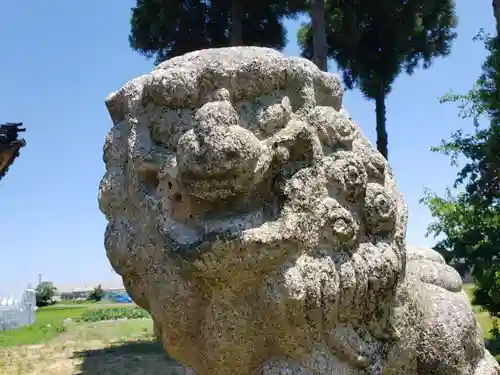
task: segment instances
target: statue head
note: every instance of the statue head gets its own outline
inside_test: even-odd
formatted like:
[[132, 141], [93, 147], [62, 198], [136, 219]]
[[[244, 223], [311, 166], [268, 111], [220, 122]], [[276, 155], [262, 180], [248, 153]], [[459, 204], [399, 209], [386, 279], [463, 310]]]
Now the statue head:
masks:
[[[285, 56], [267, 48], [238, 47], [197, 51], [171, 59], [157, 66], [151, 73], [132, 80], [105, 100], [114, 124], [104, 146], [105, 175], [100, 186], [100, 206], [108, 221], [105, 244], [110, 262], [123, 279], [132, 299], [151, 312], [159, 335], [171, 354], [194, 366], [210, 359], [197, 358], [194, 350], [211, 339], [214, 357], [231, 338], [217, 339], [214, 333], [225, 324], [239, 327], [227, 337], [256, 324], [268, 341], [276, 340], [267, 321], [284, 318], [290, 327], [307, 325], [309, 315], [319, 313], [327, 322], [364, 321], [380, 313], [381, 301], [390, 297], [405, 268], [406, 209], [387, 162], [370, 144], [354, 121], [346, 116], [342, 104], [342, 90], [338, 76], [323, 72], [306, 59]], [[233, 355], [259, 357], [261, 348], [247, 334], [247, 353]], [[230, 309], [241, 312], [239, 318], [227, 316]]]

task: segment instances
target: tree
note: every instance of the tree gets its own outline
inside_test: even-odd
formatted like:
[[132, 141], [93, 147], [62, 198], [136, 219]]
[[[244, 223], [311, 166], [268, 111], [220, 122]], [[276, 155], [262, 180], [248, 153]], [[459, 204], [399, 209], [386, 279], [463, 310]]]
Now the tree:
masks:
[[148, 58], [155, 58], [156, 65], [169, 58], [199, 49], [241, 45], [263, 46], [278, 49], [284, 48], [286, 41], [286, 31], [283, 25], [284, 19], [294, 17], [306, 8], [304, 0], [282, 0], [268, 1], [234, 0], [207, 1], [197, 0], [137, 0], [136, 5], [132, 10], [131, 29], [129, 40], [131, 47]]
[[325, 13], [325, 0], [312, 0], [311, 22], [311, 26], [313, 39], [313, 56], [312, 60], [322, 71], [327, 71], [327, 43], [326, 36]]
[[[462, 131], [457, 131], [450, 139], [433, 149], [451, 156], [452, 164], [458, 165], [458, 158], [465, 159], [465, 164], [458, 172], [454, 187], [462, 189], [453, 195], [450, 189], [443, 198], [428, 191], [422, 201], [428, 205], [435, 220], [429, 227], [429, 234], [444, 237], [436, 244], [436, 249], [445, 255], [449, 262], [460, 260], [468, 266], [476, 283], [475, 295], [476, 303], [481, 305], [496, 317], [500, 317], [500, 129], [500, 99], [499, 95], [500, 81], [500, 40], [499, 36], [492, 37], [480, 34], [478, 38], [484, 42], [488, 52], [488, 56], [484, 64], [482, 73], [473, 88], [466, 95], [446, 94], [441, 101], [458, 103], [460, 117], [474, 120], [475, 128], [473, 134], [466, 134]], [[488, 126], [482, 128], [479, 123], [481, 116], [489, 119]]]
[[[361, 0], [356, 1], [328, 0], [326, 8], [326, 34], [329, 57], [334, 59], [342, 72], [344, 82], [347, 88], [359, 87], [364, 96], [375, 101], [376, 113], [377, 149], [388, 158], [388, 138], [386, 128], [386, 114], [385, 99], [390, 92], [395, 79], [403, 71], [411, 75], [417, 67], [429, 68], [434, 58], [447, 55], [456, 36], [454, 29], [456, 25], [456, 19], [453, 0], [412, 0], [408, 1], [392, 0], [383, 1]], [[310, 23], [302, 25], [298, 37], [303, 56], [309, 59], [313, 58], [313, 35]]]
[[236, 46], [243, 45], [243, 27], [244, 9], [241, 1], [233, 0], [235, 1], [231, 1], [231, 13], [230, 17], [231, 25], [230, 38], [231, 46]]
[[97, 302], [103, 299], [105, 294], [105, 293], [101, 285], [102, 284], [100, 284], [96, 286], [89, 295], [88, 298], [88, 300], [95, 302]]
[[492, 0], [492, 5], [496, 23], [497, 30], [499, 28], [500, 24], [500, 0]]
[[53, 304], [53, 297], [57, 294], [57, 289], [53, 283], [48, 281], [43, 281], [37, 286], [35, 290], [36, 304], [37, 307], [42, 307], [47, 306]]

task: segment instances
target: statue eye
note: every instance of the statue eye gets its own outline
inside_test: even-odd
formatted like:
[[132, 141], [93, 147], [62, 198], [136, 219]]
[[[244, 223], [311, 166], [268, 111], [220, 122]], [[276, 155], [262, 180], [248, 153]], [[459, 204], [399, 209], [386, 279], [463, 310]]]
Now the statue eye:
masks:
[[287, 125], [291, 117], [292, 111], [288, 97], [284, 97], [272, 98], [265, 98], [263, 107], [257, 114], [257, 121], [260, 129], [266, 136], [272, 135]]

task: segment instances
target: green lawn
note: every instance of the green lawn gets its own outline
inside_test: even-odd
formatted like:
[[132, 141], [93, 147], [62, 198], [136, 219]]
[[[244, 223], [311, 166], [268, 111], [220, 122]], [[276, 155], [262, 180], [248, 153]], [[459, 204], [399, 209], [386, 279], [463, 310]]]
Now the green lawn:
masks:
[[133, 307], [137, 306], [133, 303], [119, 303], [105, 300], [97, 302], [89, 302], [85, 301], [82, 303], [77, 303], [69, 301], [70, 303], [65, 302], [67, 301], [59, 302], [56, 304], [44, 307], [43, 309], [48, 310], [74, 309], [75, 308], [92, 308], [115, 307]]
[[51, 375], [66, 375], [70, 374], [89, 375], [140, 375], [144, 374], [153, 375], [185, 375], [184, 368], [178, 363], [172, 360], [165, 352], [161, 344], [154, 340], [153, 329], [153, 323], [151, 319], [136, 319], [120, 321], [104, 321], [92, 323], [77, 323], [68, 325], [67, 330], [45, 343], [38, 345], [18, 345], [0, 349], [0, 375], [32, 375], [36, 374]]
[[52, 339], [59, 333], [63, 332], [65, 328], [63, 321], [67, 318], [75, 319], [79, 317], [86, 308], [85, 306], [79, 307], [75, 307], [72, 309], [38, 309], [36, 312], [36, 321], [33, 325], [6, 331], [0, 331], [0, 347], [5, 347], [9, 346], [22, 345], [38, 344]]
[[[119, 304], [113, 305], [112, 308], [105, 305], [85, 304], [77, 304], [70, 306], [61, 306], [55, 305], [39, 308], [36, 312], [36, 322], [32, 325], [6, 331], [0, 331], [0, 347], [9, 347], [19, 345], [30, 345], [48, 342], [67, 329], [64, 324], [66, 317], [76, 321], [84, 316], [87, 316], [90, 311], [98, 313], [100, 312], [103, 318], [109, 316], [113, 317], [113, 313], [116, 310], [115, 316], [121, 315], [126, 318], [135, 317], [134, 314], [126, 314], [127, 310], [137, 308], [136, 304], [126, 304], [126, 306]], [[99, 307], [102, 311], [97, 310]]]

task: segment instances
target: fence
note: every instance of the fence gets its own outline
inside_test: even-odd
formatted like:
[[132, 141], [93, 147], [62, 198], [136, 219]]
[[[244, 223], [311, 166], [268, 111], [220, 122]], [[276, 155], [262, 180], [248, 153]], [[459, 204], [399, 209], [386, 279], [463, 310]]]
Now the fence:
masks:
[[35, 322], [35, 316], [36, 304], [35, 291], [32, 289], [27, 289], [20, 300], [18, 300], [12, 297], [4, 297], [0, 296], [0, 330], [8, 330], [32, 324]]

